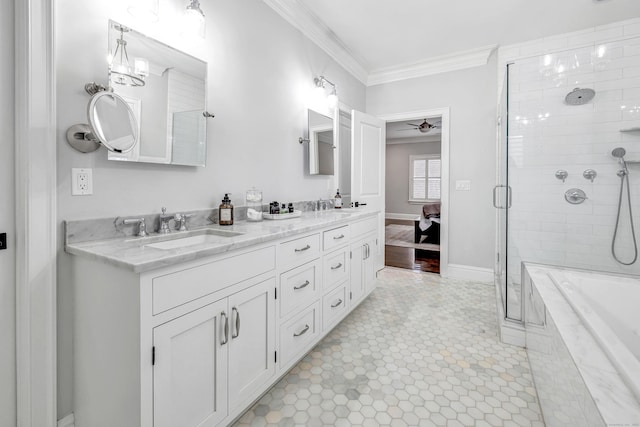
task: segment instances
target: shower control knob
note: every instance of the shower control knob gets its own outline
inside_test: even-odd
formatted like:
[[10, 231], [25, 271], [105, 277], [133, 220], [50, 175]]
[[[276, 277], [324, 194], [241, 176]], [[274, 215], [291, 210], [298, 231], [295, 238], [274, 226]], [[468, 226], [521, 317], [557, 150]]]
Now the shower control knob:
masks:
[[580, 204], [584, 202], [584, 201], [588, 199], [584, 191], [580, 189], [574, 188], [570, 189], [565, 192], [565, 199], [568, 203], [573, 204]]
[[565, 170], [559, 170], [555, 172], [555, 176], [558, 180], [562, 180], [563, 184], [568, 176], [568, 172]]
[[595, 170], [591, 169], [588, 169], [583, 172], [583, 176], [584, 178], [589, 180], [593, 183], [597, 175], [597, 173]]

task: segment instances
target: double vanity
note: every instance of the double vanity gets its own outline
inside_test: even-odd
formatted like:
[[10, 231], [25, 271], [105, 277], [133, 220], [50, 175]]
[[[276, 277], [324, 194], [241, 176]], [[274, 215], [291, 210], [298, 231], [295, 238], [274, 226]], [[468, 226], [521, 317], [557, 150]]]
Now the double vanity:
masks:
[[379, 249], [377, 239], [378, 212], [354, 210], [304, 212], [300, 218], [282, 221], [238, 222], [229, 228], [213, 225], [192, 230], [148, 237], [127, 236], [100, 240], [78, 241], [69, 233], [75, 224], [67, 224], [66, 252], [71, 254], [75, 315], [74, 346], [74, 412], [77, 426], [187, 427], [228, 425], [241, 414], [304, 356], [372, 291], [375, 285], [375, 255]]

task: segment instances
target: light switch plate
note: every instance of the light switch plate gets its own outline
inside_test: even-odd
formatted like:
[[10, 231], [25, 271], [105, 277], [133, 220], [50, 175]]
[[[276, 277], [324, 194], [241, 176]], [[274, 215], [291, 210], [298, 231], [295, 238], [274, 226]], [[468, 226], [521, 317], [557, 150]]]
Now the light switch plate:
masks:
[[456, 180], [455, 187], [456, 191], [470, 191], [471, 184], [471, 180]]
[[89, 195], [93, 194], [92, 169], [84, 168], [72, 168], [72, 183], [72, 195]]

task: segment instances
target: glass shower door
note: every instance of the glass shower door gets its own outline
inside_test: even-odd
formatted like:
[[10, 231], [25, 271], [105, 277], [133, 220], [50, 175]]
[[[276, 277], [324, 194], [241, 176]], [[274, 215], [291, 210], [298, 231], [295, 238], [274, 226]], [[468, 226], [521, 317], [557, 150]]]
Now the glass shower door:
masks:
[[508, 118], [509, 104], [509, 64], [505, 71], [499, 109], [499, 134], [498, 155], [497, 184], [494, 188], [493, 195], [493, 203], [497, 211], [497, 245], [496, 264], [494, 270], [496, 283], [499, 287], [501, 295], [501, 300], [504, 317], [509, 319], [518, 321], [522, 319], [521, 310], [521, 305], [519, 301], [520, 293], [516, 285], [509, 280], [508, 267], [509, 211], [512, 201], [512, 196], [508, 173], [509, 159], [509, 122]]

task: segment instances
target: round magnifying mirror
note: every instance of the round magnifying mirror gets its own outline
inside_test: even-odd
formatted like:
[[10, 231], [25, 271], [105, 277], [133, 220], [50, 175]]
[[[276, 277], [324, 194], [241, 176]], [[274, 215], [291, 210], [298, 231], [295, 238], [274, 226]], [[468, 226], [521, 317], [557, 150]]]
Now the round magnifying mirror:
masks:
[[138, 125], [133, 111], [129, 104], [120, 96], [110, 91], [105, 91], [95, 94], [92, 98], [88, 107], [88, 118], [93, 134], [108, 150], [120, 153], [125, 153], [131, 151], [139, 140]]

